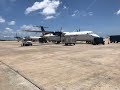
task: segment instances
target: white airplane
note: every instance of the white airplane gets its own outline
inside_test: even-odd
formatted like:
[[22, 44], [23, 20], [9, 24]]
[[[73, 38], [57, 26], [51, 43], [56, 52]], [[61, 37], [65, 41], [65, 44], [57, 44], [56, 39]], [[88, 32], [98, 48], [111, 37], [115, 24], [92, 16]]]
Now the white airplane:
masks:
[[[79, 32], [61, 32], [65, 35], [64, 36], [69, 36], [77, 38], [76, 39], [76, 41], [86, 41], [88, 43], [92, 43], [89, 41], [93, 40], [93, 38], [97, 37], [101, 37], [96, 34], [92, 32], [94, 31], [81, 31]], [[63, 36], [58, 36], [58, 35], [52, 33], [44, 35], [44, 37], [45, 37], [50, 41], [51, 41], [55, 42], [60, 43], [61, 40]]]
[[56, 32], [50, 31], [45, 31], [43, 26], [39, 26], [41, 29], [41, 31], [35, 30], [25, 30], [23, 31], [32, 32], [39, 32], [43, 34], [42, 38], [43, 37], [47, 39], [47, 41], [57, 42], [55, 43], [60, 43], [62, 41], [63, 37], [68, 36], [75, 37], [76, 39], [76, 41], [86, 41], [86, 43], [91, 43], [91, 40], [93, 40], [93, 38], [97, 37], [101, 37], [99, 36], [92, 31], [87, 31], [73, 32], [68, 32], [54, 31]]

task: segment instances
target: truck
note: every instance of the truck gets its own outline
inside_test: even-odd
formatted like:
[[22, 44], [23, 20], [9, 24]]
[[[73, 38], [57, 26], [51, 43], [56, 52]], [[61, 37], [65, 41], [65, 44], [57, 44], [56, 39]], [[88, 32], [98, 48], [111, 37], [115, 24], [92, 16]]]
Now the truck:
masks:
[[108, 38], [110, 39], [110, 43], [116, 43], [120, 42], [120, 35], [112, 35]]
[[94, 37], [93, 41], [92, 42], [93, 45], [103, 44], [104, 46], [105, 43], [104, 38], [100, 37]]

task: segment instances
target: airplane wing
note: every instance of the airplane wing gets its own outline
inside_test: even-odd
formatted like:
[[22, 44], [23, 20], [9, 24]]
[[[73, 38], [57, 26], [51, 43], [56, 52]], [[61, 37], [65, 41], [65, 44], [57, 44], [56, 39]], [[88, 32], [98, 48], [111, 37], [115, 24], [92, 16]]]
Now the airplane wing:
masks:
[[61, 36], [62, 34], [65, 35], [65, 33], [58, 31], [53, 32], [55, 31], [46, 31], [34, 30], [24, 30], [22, 31], [31, 32], [42, 33], [43, 35], [50, 34]]
[[23, 30], [21, 31], [31, 32], [35, 32], [46, 33], [53, 33], [55, 32], [49, 31], [45, 31], [33, 30]]

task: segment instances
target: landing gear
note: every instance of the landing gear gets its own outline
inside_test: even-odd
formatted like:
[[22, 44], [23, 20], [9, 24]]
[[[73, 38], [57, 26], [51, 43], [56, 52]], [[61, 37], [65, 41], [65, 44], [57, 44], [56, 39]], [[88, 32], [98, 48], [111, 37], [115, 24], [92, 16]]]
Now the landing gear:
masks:
[[60, 44], [60, 41], [57, 41], [56, 44]]
[[91, 44], [91, 41], [86, 41], [87, 44]]

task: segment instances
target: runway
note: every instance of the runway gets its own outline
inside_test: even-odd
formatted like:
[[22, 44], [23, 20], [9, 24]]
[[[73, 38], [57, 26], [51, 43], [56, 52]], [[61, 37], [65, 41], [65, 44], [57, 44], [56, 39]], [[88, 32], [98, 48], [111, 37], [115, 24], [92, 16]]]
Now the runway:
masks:
[[[21, 47], [19, 42], [13, 41], [1, 41], [0, 44], [0, 60], [8, 66], [3, 65], [5, 64], [0, 63], [0, 84], [1, 90], [38, 90], [40, 89], [35, 86], [37, 86], [45, 90], [120, 90], [120, 44], [113, 44], [99, 45], [81, 44], [77, 44], [74, 46], [65, 46], [61, 44], [59, 45], [53, 44], [43, 45], [36, 43], [32, 46], [25, 47]], [[18, 71], [19, 73], [18, 73], [14, 71]], [[10, 66], [11, 68], [7, 67]], [[20, 76], [23, 75], [24, 77]], [[28, 80], [24, 79], [27, 78]], [[19, 75], [20, 72], [21, 75]]]

